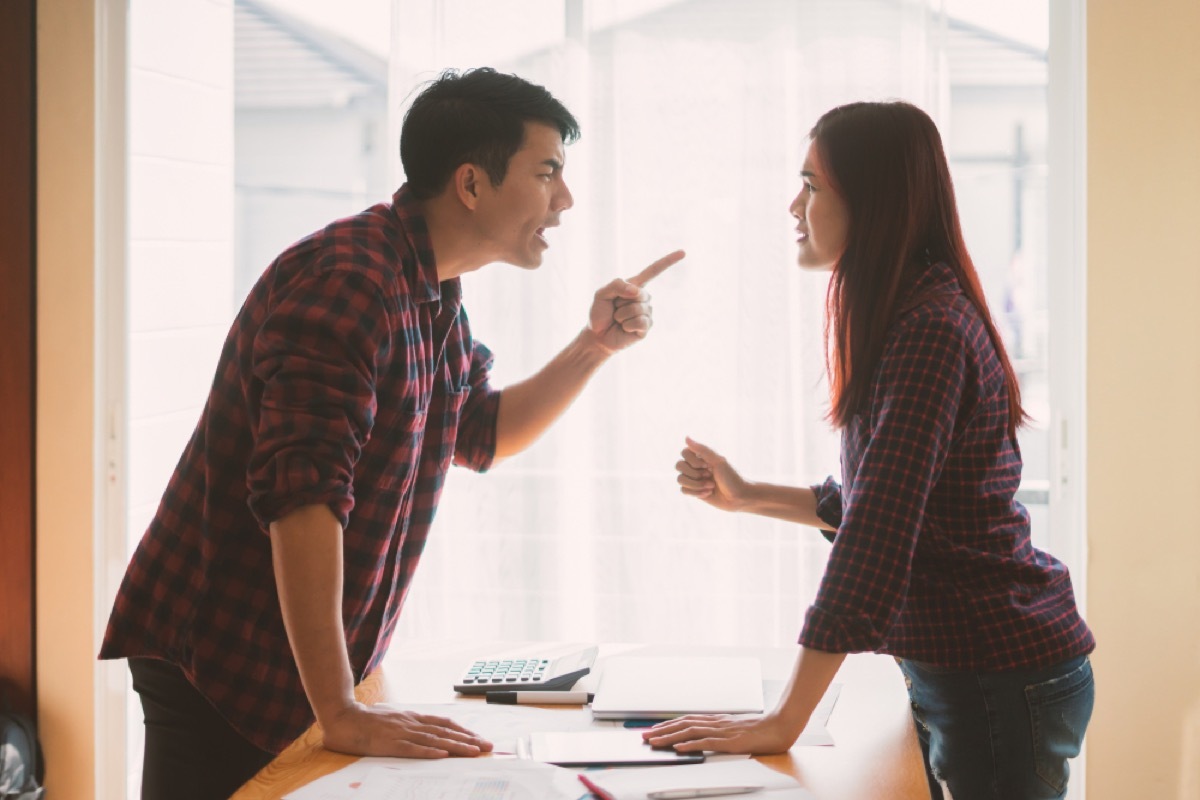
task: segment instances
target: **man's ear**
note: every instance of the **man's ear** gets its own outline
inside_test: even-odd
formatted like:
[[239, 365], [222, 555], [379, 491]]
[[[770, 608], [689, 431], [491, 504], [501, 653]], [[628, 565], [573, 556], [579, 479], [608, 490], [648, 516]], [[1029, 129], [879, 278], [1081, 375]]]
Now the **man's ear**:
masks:
[[485, 171], [477, 165], [464, 162], [454, 171], [453, 182], [456, 195], [460, 202], [468, 209], [474, 210], [479, 202], [479, 195], [483, 182], [489, 180]]

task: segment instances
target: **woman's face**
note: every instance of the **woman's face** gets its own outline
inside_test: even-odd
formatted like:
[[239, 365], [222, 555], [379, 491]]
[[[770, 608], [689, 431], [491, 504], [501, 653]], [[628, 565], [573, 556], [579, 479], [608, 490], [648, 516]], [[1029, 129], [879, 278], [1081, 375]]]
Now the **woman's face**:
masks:
[[801, 174], [804, 185], [790, 206], [790, 212], [797, 220], [798, 263], [802, 267], [815, 270], [831, 270], [845, 250], [849, 221], [848, 209], [843, 199], [833, 187], [821, 162], [816, 141], [810, 144]]

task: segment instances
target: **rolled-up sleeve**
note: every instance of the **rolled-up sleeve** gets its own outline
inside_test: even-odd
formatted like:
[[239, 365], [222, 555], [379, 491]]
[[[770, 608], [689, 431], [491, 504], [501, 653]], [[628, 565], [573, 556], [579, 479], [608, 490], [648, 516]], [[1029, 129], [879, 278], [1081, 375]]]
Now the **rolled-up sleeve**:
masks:
[[326, 504], [345, 528], [354, 505], [353, 481], [355, 465], [372, 430], [377, 410], [376, 379], [390, 355], [391, 323], [379, 286], [369, 278], [352, 270], [334, 269], [316, 274], [290, 289], [272, 309], [255, 336], [252, 360], [252, 377], [261, 387], [261, 402], [247, 474], [250, 509], [265, 532], [274, 521], [305, 505]]
[[842, 517], [842, 487], [831, 475], [821, 484], [815, 485], [810, 487], [816, 498], [816, 514], [826, 526], [820, 530], [821, 534], [831, 542], [835, 540], [836, 532], [841, 523]]
[[455, 447], [454, 464], [484, 473], [494, 461], [496, 446], [496, 428], [501, 392], [490, 385], [490, 371], [495, 358], [489, 349], [479, 341], [472, 341], [472, 347], [469, 380], [469, 391], [461, 412], [458, 434]]
[[[966, 359], [962, 334], [953, 321], [936, 314], [923, 314], [900, 324], [886, 347], [874, 380], [868, 417], [871, 428], [847, 490], [840, 494], [840, 523], [814, 605], [808, 610], [799, 643], [828, 652], [854, 652], [880, 649], [900, 613], [910, 581], [912, 560], [927, 500], [945, 463], [966, 378]], [[817, 496], [828, 505], [821, 518], [833, 521], [832, 489]]]

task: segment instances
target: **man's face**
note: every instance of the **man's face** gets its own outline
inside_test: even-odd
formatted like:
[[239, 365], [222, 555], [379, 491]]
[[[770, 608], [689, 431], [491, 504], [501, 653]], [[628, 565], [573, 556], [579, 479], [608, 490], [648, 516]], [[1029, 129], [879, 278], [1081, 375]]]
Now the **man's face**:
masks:
[[544, 236], [546, 229], [558, 225], [561, 212], [573, 206], [573, 198], [563, 178], [564, 147], [561, 135], [555, 127], [529, 121], [525, 126], [524, 142], [519, 150], [510, 158], [506, 175], [500, 186], [494, 186], [486, 179], [481, 182], [475, 216], [491, 261], [505, 262], [531, 270], [541, 265], [543, 252], [550, 246]]

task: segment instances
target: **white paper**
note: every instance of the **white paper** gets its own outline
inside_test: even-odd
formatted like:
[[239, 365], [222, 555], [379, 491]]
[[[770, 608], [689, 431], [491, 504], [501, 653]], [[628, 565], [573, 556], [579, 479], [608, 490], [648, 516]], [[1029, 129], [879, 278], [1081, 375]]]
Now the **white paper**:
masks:
[[[586, 773], [588, 780], [618, 800], [645, 800], [649, 792], [688, 789], [709, 789], [754, 786], [761, 787], [763, 791], [743, 796], [749, 799], [759, 797], [771, 800], [807, 800], [813, 797], [791, 777], [771, 769], [756, 761], [740, 760], [676, 766], [605, 770]], [[731, 797], [744, 795], [712, 795]]]
[[447, 704], [386, 704], [391, 708], [448, 718], [492, 743], [496, 754], [515, 754], [517, 739], [534, 731], [561, 732], [585, 730], [613, 730], [620, 724], [595, 722], [586, 707], [545, 708], [518, 705], [488, 704], [484, 702], [460, 702]]
[[[620, 722], [594, 721], [588, 708], [547, 709], [527, 706], [488, 704], [481, 702], [460, 702], [445, 704], [396, 704], [395, 708], [450, 718], [492, 742], [497, 754], [515, 754], [517, 738], [534, 731], [615, 730], [623, 727]], [[491, 762], [494, 768], [495, 763], [510, 759], [457, 759], [430, 762], [414, 760], [379, 758], [363, 758], [286, 795], [284, 800], [363, 800], [362, 785], [376, 767], [412, 764], [429, 764], [458, 765]], [[833, 740], [826, 727], [840, 688], [840, 684], [833, 684], [813, 713], [809, 723], [796, 745], [833, 745]], [[706, 765], [749, 761], [747, 756], [710, 754]], [[565, 771], [577, 785], [572, 792], [563, 787], [561, 796], [575, 800], [585, 794], [571, 772]], [[688, 768], [700, 765], [666, 767], [673, 770]], [[781, 795], [777, 800], [790, 800], [791, 796]]]
[[395, 761], [392, 759], [368, 757], [360, 759], [337, 771], [324, 776], [284, 796], [283, 800], [356, 800], [359, 796], [357, 791], [366, 777], [375, 766]]
[[543, 764], [507, 759], [486, 759], [395, 762], [374, 767], [352, 797], [357, 800], [575, 800], [580, 797], [580, 785], [574, 774], [569, 771]]
[[414, 759], [364, 758], [286, 795], [283, 800], [400, 800], [408, 797], [429, 800], [444, 797], [456, 799], [486, 800], [583, 800], [587, 795], [575, 772], [540, 763], [504, 758], [418, 760]]

